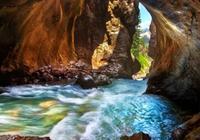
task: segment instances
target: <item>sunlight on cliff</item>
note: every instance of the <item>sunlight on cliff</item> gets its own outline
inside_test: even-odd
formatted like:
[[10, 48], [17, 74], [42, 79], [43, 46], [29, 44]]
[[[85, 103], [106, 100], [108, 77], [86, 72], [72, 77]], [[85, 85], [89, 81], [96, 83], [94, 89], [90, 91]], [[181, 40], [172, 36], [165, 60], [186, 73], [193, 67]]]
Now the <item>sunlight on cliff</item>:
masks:
[[27, 10], [27, 15], [23, 16], [19, 10], [19, 18], [22, 18], [22, 22], [19, 28], [20, 34], [20, 41], [14, 50], [13, 56], [9, 56], [13, 58], [8, 58], [6, 63], [11, 64], [11, 67], [18, 67], [25, 66], [33, 70], [46, 65], [46, 64], [50, 64], [54, 66], [65, 65], [70, 61], [76, 59], [75, 49], [74, 44], [74, 26], [76, 18], [81, 14], [82, 7], [84, 0], [76, 0], [72, 2], [69, 0], [61, 1], [63, 0], [44, 0], [36, 2], [31, 6]]
[[[117, 39], [121, 26], [122, 26], [120, 20], [114, 16], [116, 15], [113, 14], [113, 10], [115, 6], [113, 3], [109, 2], [108, 9], [108, 11], [111, 17], [112, 17], [110, 21], [107, 21], [106, 25], [106, 29], [108, 33], [104, 35], [104, 42], [98, 46], [97, 47], [94, 52], [92, 56], [92, 68], [95, 69], [99, 69], [99, 68], [107, 65], [108, 64], [107, 60], [113, 53], [114, 49], [116, 45], [115, 43]], [[109, 40], [111, 40], [110, 44], [109, 41]]]

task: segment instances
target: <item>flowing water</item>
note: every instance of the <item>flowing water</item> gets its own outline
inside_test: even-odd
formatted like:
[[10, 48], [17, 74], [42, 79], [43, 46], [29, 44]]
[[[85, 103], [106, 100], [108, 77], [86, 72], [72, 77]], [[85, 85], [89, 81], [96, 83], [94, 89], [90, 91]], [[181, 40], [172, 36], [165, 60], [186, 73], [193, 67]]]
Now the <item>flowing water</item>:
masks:
[[146, 89], [146, 81], [137, 81], [120, 79], [113, 81], [112, 85], [101, 87], [96, 89], [82, 90], [79, 86], [71, 85], [49, 85], [44, 86], [32, 85], [28, 85], [11, 87], [7, 87], [7, 93], [0, 94], [0, 134], [16, 134], [25, 135], [50, 136], [52, 140], [119, 140], [121, 135], [131, 135], [134, 133], [142, 131], [149, 134], [153, 140], [166, 140], [170, 139], [170, 133], [176, 126], [180, 124], [181, 116], [178, 109], [171, 103], [164, 98], [153, 95], [142, 95]]

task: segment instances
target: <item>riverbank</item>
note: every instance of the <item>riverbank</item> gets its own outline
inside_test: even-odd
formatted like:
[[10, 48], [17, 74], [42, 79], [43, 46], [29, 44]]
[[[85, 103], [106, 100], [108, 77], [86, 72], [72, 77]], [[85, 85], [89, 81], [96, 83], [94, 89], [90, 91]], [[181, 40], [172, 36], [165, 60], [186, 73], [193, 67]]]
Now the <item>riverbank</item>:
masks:
[[25, 136], [27, 137], [23, 136], [19, 136], [15, 135], [17, 136], [5, 135], [4, 136], [0, 136], [0, 140], [50, 140], [50, 138], [46, 137], [40, 138], [42, 137], [31, 137]]
[[[8, 135], [4, 136], [0, 136], [0, 140], [50, 140], [50, 138], [46, 137], [42, 138], [38, 137], [27, 137], [15, 136]], [[123, 140], [151, 140], [151, 139], [148, 135], [141, 132], [141, 133], [134, 134], [133, 136], [129, 137], [125, 136], [120, 139]]]
[[119, 75], [114, 69], [104, 69], [94, 70], [90, 68], [90, 66], [82, 61], [77, 61], [79, 62], [72, 62], [68, 65], [64, 67], [62, 65], [60, 68], [56, 68], [50, 65], [48, 66], [43, 67], [36, 71], [32, 72], [25, 72], [27, 71], [21, 72], [23, 71], [17, 72], [18, 71], [13, 72], [9, 72], [6, 70], [1, 70], [0, 73], [0, 85], [3, 86], [9, 86], [31, 84], [43, 85], [47, 84], [51, 85], [60, 84], [65, 84], [63, 85], [70, 84], [78, 84], [83, 88], [91, 88], [106, 85], [111, 83], [111, 78], [123, 77], [123, 75]]

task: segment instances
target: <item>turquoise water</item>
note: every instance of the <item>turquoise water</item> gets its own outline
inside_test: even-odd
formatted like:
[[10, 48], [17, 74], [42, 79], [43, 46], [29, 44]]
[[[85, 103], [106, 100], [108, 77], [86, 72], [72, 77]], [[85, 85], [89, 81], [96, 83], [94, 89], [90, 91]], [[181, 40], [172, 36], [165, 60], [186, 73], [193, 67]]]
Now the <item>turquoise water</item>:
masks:
[[55, 85], [47, 86], [30, 85], [11, 87], [7, 87], [8, 92], [0, 95], [0, 134], [18, 134], [25, 135], [50, 136], [52, 140], [119, 140], [121, 135], [130, 135], [141, 131], [149, 134], [153, 140], [166, 140], [170, 139], [170, 133], [173, 129], [175, 127], [180, 124], [181, 118], [179, 114], [180, 111], [171, 103], [164, 98], [153, 95], [143, 95], [146, 89], [146, 81], [140, 81], [126, 80], [120, 79], [122, 80], [115, 80], [111, 85], [87, 90], [83, 90], [79, 86], [69, 85]]

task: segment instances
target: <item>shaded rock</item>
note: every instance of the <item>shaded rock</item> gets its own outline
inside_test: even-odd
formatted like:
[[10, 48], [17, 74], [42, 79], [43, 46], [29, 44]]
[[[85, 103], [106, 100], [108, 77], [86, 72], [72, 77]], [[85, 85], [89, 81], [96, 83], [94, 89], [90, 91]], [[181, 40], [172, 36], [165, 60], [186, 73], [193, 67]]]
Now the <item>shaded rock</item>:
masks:
[[102, 74], [98, 74], [94, 72], [94, 73], [89, 74], [81, 73], [78, 78], [76, 83], [81, 86], [81, 87], [85, 89], [94, 88], [96, 87], [110, 84], [111, 82], [110, 78], [106, 75]]
[[200, 54], [200, 11], [199, 13], [200, 5], [200, 1], [196, 0], [172, 0], [174, 1], [166, 0], [140, 0], [148, 10], [152, 16], [153, 21], [154, 25], [152, 23], [151, 30], [153, 34], [150, 43], [150, 50], [149, 54], [154, 58], [150, 72], [148, 84], [148, 93], [158, 94], [166, 97], [173, 101], [181, 107], [185, 109], [188, 109], [196, 113], [200, 111], [200, 85], [199, 87], [200, 79], [200, 60], [199, 62]]
[[126, 136], [121, 137], [121, 140], [151, 140], [150, 136], [149, 135], [142, 132], [135, 134], [134, 135], [130, 137]]
[[183, 140], [186, 135], [187, 134], [185, 129], [181, 128], [177, 128], [177, 129], [173, 131], [172, 136], [174, 140]]
[[91, 75], [85, 74], [81, 74], [78, 78], [76, 83], [80, 85], [82, 88], [86, 89], [94, 87], [96, 87], [96, 85], [94, 79]]
[[198, 114], [193, 116], [192, 118], [181, 125], [176, 129], [173, 131], [172, 136], [174, 140], [199, 140], [200, 138], [200, 113]]
[[[73, 68], [92, 69], [91, 61], [95, 50], [100, 46], [105, 43], [109, 48], [107, 52], [103, 52], [103, 58], [99, 61], [105, 61], [110, 67], [117, 66], [113, 68], [119, 77], [122, 75], [130, 78], [133, 73], [134, 66], [131, 58], [130, 51], [133, 33], [138, 22], [137, 18], [139, 14], [138, 6], [138, 2], [134, 0], [124, 0], [124, 5], [121, 0], [84, 0], [65, 1], [49, 0], [9, 0], [9, 1], [0, 1], [0, 25], [2, 28], [0, 31], [0, 75], [3, 71], [9, 75], [12, 72], [19, 71], [26, 72], [26, 76], [31, 74], [37, 71], [36, 77], [42, 76], [44, 80], [39, 82], [49, 82], [66, 77], [61, 70], [50, 72], [55, 68], [61, 68], [65, 69]], [[6, 83], [13, 81], [13, 83], [21, 84], [20, 76], [15, 75], [5, 78]], [[31, 78], [21, 83], [37, 83], [31, 75]], [[53, 78], [49, 73], [54, 73]]]
[[151, 36], [149, 42], [148, 54], [151, 58], [155, 58], [158, 54], [155, 53], [158, 53], [156, 49], [158, 46], [157, 47], [156, 34], [156, 27], [154, 23], [152, 21], [150, 27]]
[[[137, 66], [135, 67], [132, 60], [130, 52], [132, 41], [132, 37], [135, 30], [135, 26], [139, 23], [137, 18], [139, 14], [138, 2], [134, 0], [123, 0], [125, 1], [118, 0], [112, 1], [114, 0], [86, 0], [81, 16], [77, 18], [75, 32], [75, 39], [76, 51], [80, 59], [84, 59], [87, 63], [91, 64], [94, 69], [98, 69], [104, 67], [105, 71], [110, 71], [110, 75], [115, 75], [112, 77], [127, 77], [131, 78], [133, 71], [138, 69]], [[113, 67], [114, 71], [111, 70]]]
[[24, 136], [18, 136], [4, 135], [5, 136], [0, 136], [0, 140], [50, 140], [50, 138], [46, 137], [42, 138], [38, 137], [34, 137]]
[[184, 140], [200, 140], [200, 126], [197, 128], [193, 129], [190, 133], [186, 135]]
[[96, 78], [95, 76], [95, 83], [97, 86], [101, 86], [111, 84], [112, 82], [110, 78], [106, 75], [102, 74], [99, 74], [99, 76], [98, 74]]
[[91, 69], [90, 65], [85, 61], [85, 60], [81, 59], [79, 60], [75, 63], [74, 63], [73, 67], [74, 66], [80, 69], [89, 69], [90, 68]]

